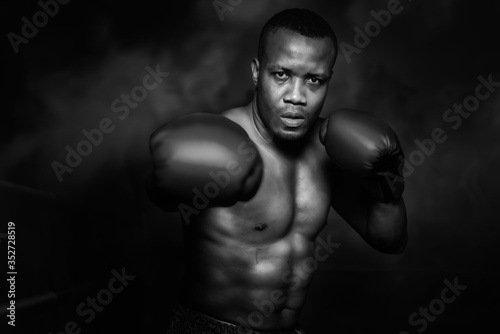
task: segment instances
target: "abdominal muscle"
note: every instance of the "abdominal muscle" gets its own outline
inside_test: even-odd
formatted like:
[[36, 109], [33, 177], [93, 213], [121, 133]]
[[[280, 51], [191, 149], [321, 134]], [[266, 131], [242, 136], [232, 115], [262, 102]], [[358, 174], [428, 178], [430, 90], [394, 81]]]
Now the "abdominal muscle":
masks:
[[203, 211], [184, 229], [186, 256], [186, 270], [181, 297], [181, 302], [194, 309], [218, 320], [263, 331], [287, 330], [296, 327], [300, 310], [305, 302], [307, 288], [310, 283], [312, 274], [317, 265], [314, 258], [315, 239], [325, 225], [330, 206], [330, 188], [327, 181], [329, 166], [327, 156], [318, 139], [294, 161], [289, 160], [252, 137], [259, 149], [265, 168], [260, 188], [253, 198], [246, 202], [239, 202], [229, 208], [213, 208]]
[[[249, 244], [237, 239], [211, 235], [198, 232], [186, 238], [187, 264], [186, 273], [183, 284], [182, 302], [196, 310], [216, 319], [238, 325], [265, 331], [290, 329], [296, 327], [299, 312], [305, 301], [306, 291], [315, 267], [313, 255], [314, 239], [292, 231], [279, 239], [263, 244]], [[249, 233], [266, 233], [257, 231]]]

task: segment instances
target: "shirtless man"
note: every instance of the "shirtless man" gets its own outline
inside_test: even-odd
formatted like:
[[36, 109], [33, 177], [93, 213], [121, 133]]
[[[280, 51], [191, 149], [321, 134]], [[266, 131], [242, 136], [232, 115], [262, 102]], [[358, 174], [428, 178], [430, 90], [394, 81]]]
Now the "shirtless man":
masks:
[[298, 326], [299, 313], [304, 303], [311, 276], [304, 261], [314, 256], [316, 238], [326, 223], [330, 207], [334, 208], [372, 247], [386, 253], [400, 253], [405, 249], [407, 239], [406, 214], [403, 200], [402, 153], [397, 137], [387, 125], [368, 114], [345, 109], [334, 111], [329, 119], [319, 118], [338, 51], [335, 35], [328, 24], [318, 15], [305, 9], [290, 9], [276, 14], [265, 25], [260, 36], [258, 55], [251, 63], [253, 81], [256, 87], [254, 99], [246, 106], [226, 111], [220, 115], [192, 114], [171, 121], [152, 134], [150, 144], [154, 165], [146, 186], [151, 200], [166, 211], [178, 210], [183, 220], [187, 257], [187, 267], [181, 295], [181, 303], [174, 313], [169, 333], [303, 333]]

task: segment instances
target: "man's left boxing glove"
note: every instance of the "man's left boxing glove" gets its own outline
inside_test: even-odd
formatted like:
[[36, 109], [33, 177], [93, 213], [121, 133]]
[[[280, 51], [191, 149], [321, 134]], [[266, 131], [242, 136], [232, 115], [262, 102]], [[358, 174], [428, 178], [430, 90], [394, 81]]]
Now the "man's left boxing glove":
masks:
[[192, 114], [172, 120], [154, 132], [150, 139], [150, 149], [154, 166], [146, 181], [146, 189], [151, 200], [158, 206], [166, 211], [176, 211], [181, 203], [197, 209], [204, 209], [210, 207], [231, 206], [240, 201], [246, 201], [252, 198], [258, 190], [262, 177], [263, 171], [262, 160], [256, 147], [242, 127], [223, 116], [210, 114]]
[[329, 119], [324, 120], [320, 132], [320, 140], [325, 146], [328, 155], [336, 166], [348, 173], [365, 177], [368, 193], [375, 199], [381, 202], [390, 202], [400, 198], [404, 189], [404, 179], [402, 174], [404, 165], [404, 156], [398, 138], [392, 129], [379, 119], [367, 113], [346, 109], [342, 109], [334, 112]]

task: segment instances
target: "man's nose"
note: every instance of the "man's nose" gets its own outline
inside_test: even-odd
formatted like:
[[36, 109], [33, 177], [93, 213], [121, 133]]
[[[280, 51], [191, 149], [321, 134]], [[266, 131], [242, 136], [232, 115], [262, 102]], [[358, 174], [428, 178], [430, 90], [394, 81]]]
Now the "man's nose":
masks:
[[296, 105], [306, 105], [305, 87], [304, 86], [302, 81], [298, 78], [294, 78], [284, 96], [283, 101], [286, 103], [290, 103]]

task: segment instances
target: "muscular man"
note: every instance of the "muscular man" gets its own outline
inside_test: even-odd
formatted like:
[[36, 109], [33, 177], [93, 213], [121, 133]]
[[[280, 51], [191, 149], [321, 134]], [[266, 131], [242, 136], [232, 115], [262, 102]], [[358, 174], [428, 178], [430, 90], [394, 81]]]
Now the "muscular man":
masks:
[[404, 183], [401, 174], [402, 149], [395, 134], [387, 125], [369, 114], [345, 109], [333, 111], [329, 119], [319, 118], [338, 51], [335, 35], [328, 24], [319, 15], [304, 9], [290, 9], [276, 14], [265, 25], [260, 35], [258, 57], [252, 60], [251, 69], [256, 90], [253, 100], [246, 106], [226, 111], [219, 115], [193, 114], [173, 120], [152, 133], [150, 145], [154, 168], [147, 181], [148, 195], [157, 205], [167, 211], [178, 210], [184, 222], [187, 262], [180, 303], [174, 314], [169, 333], [301, 333], [298, 324], [299, 313], [304, 303], [311, 276], [303, 262], [314, 256], [315, 240], [325, 223], [331, 206], [371, 245], [384, 253], [401, 253], [407, 242], [406, 213], [402, 195]]

